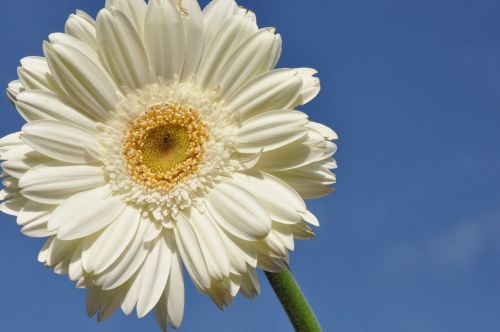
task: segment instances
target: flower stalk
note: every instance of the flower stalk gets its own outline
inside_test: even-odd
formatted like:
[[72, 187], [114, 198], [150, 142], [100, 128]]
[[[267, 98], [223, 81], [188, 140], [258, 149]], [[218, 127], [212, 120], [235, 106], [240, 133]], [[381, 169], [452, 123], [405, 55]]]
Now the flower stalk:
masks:
[[311, 307], [298, 284], [289, 269], [287, 268], [279, 273], [264, 272], [287, 314], [292, 325], [297, 332], [321, 332], [322, 330], [320, 325]]

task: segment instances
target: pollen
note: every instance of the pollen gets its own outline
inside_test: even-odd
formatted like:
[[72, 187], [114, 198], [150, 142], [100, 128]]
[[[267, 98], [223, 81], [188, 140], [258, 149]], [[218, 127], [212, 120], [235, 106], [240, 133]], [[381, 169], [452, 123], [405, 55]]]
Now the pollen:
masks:
[[204, 146], [209, 136], [207, 128], [197, 112], [193, 110], [166, 104], [152, 106], [135, 119], [130, 125], [124, 143], [124, 155], [127, 162], [128, 172], [136, 181], [152, 189], [160, 189], [164, 191], [168, 191], [185, 178], [196, 172], [203, 157]]

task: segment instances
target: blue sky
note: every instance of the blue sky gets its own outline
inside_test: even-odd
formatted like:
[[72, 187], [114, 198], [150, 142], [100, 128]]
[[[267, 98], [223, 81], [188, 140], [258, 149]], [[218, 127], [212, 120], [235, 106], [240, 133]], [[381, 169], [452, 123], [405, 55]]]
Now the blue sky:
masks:
[[[441, 0], [336, 0], [282, 1], [246, 0], [239, 3], [256, 11], [261, 25], [276, 26], [285, 39], [281, 67], [311, 66], [319, 70], [323, 88], [318, 98], [303, 109], [315, 120], [332, 126], [340, 134], [336, 193], [308, 204], [322, 223], [315, 240], [299, 243], [292, 257], [292, 269], [316, 311], [325, 331], [351, 332], [376, 331], [465, 331], [497, 332], [500, 325], [500, 56], [500, 3], [496, 0], [455, 1]], [[140, 320], [118, 313], [105, 323], [98, 324], [86, 317], [83, 291], [75, 289], [66, 277], [58, 277], [35, 261], [42, 241], [22, 237], [12, 217], [1, 215], [0, 220], [0, 331], [157, 331], [153, 317]], [[19, 59], [25, 56], [41, 54], [41, 43], [49, 33], [62, 30], [66, 16], [78, 8], [95, 15], [104, 1], [66, 0], [1, 1], [0, 8], [3, 47], [0, 54], [0, 86], [15, 78]], [[254, 302], [239, 297], [233, 306], [222, 313], [188, 283], [185, 319], [180, 331], [290, 331], [290, 326], [272, 291], [263, 279], [262, 295]], [[6, 98], [1, 98], [1, 136], [19, 128], [23, 123]]]

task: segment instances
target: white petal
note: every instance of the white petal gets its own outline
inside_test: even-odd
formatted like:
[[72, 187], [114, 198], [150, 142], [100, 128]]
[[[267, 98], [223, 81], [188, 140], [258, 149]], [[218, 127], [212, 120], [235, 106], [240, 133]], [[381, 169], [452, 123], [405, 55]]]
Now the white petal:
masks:
[[[26, 146], [26, 148], [22, 149], [13, 149], [18, 150], [20, 154], [16, 156], [14, 156], [10, 153], [9, 154], [11, 157], [6, 161], [1, 164], [2, 168], [6, 174], [16, 178], [21, 178], [27, 171], [40, 164], [52, 161], [54, 160], [50, 158], [32, 150], [32, 149]], [[15, 152], [12, 150], [10, 152]]]
[[176, 242], [184, 264], [194, 282], [198, 288], [205, 289], [211, 288], [210, 287], [211, 282], [206, 262], [202, 250], [201, 246], [197, 239], [196, 234], [189, 222], [183, 214], [179, 213], [176, 217], [174, 230]]
[[210, 40], [215, 33], [225, 26], [227, 20], [233, 15], [238, 13], [238, 7], [235, 1], [231, 0], [213, 0], [204, 8], [203, 13], [203, 17], [207, 31], [207, 40]]
[[21, 92], [24, 91], [24, 88], [20, 80], [17, 80], [9, 82], [7, 89], [7, 95], [10, 101], [11, 101], [14, 105], [17, 99], [17, 95]]
[[104, 121], [108, 119], [109, 115], [109, 110], [113, 109], [118, 101], [119, 95], [119, 91], [117, 86], [112, 78], [100, 64], [96, 63], [94, 59], [95, 53], [91, 54], [86, 54], [75, 48], [65, 44], [54, 44], [44, 43], [44, 50], [51, 72], [60, 87], [62, 87], [70, 100], [83, 112], [100, 121]]
[[270, 217], [267, 212], [257, 199], [247, 191], [234, 183], [224, 182], [218, 185], [211, 191], [207, 197], [207, 204], [209, 212], [219, 225], [232, 234], [238, 237], [249, 241], [253, 241], [264, 238], [269, 232], [271, 228], [271, 222]]
[[82, 114], [61, 101], [55, 93], [47, 91], [35, 90], [33, 91], [27, 91], [23, 92], [18, 95], [16, 105], [19, 112], [23, 117], [29, 121], [52, 119], [70, 123], [86, 129], [90, 131], [95, 131], [95, 126], [94, 122]]
[[307, 117], [304, 113], [296, 111], [284, 110], [268, 112], [258, 115], [244, 122], [238, 132], [236, 139], [236, 147], [239, 152], [246, 153], [255, 153], [261, 150], [268, 151], [279, 148], [292, 142], [306, 135], [307, 131], [303, 126], [308, 122]]
[[317, 96], [320, 90], [320, 79], [314, 76], [318, 72], [314, 69], [310, 68], [299, 68], [296, 69], [299, 73], [303, 80], [303, 86], [301, 92], [300, 97], [297, 101], [298, 105], [303, 105], [307, 103], [313, 99]]
[[118, 10], [113, 10], [109, 11], [104, 9], [99, 12], [97, 19], [97, 37], [99, 45], [99, 50], [101, 57], [107, 68], [113, 75], [120, 86], [125, 86], [131, 89], [139, 89], [151, 82], [148, 58], [140, 36], [132, 24], [124, 13]]
[[178, 328], [182, 322], [184, 310], [184, 284], [181, 264], [181, 260], [178, 253], [172, 256], [172, 261], [170, 275], [166, 290], [167, 292], [167, 307], [168, 317], [171, 324], [174, 328]]
[[230, 265], [229, 258], [221, 238], [212, 218], [207, 211], [203, 214], [196, 209], [191, 209], [189, 217], [187, 218], [196, 234], [199, 243], [202, 249], [209, 272], [213, 280], [214, 279], [220, 281], [228, 277], [230, 270]]
[[248, 266], [257, 267], [257, 255], [254, 247], [252, 242], [247, 242], [239, 238], [230, 235], [230, 233], [223, 231], [219, 226], [218, 228], [220, 235], [230, 259], [233, 273], [241, 274], [247, 271]]
[[155, 77], [161, 77], [167, 81], [172, 80], [175, 75], [181, 75], [184, 62], [186, 50], [186, 42], [181, 15], [178, 10], [170, 0], [155, 0], [149, 2], [146, 18], [144, 36], [147, 52], [151, 62]]
[[299, 96], [302, 85], [302, 80], [297, 71], [289, 69], [278, 69], [266, 73], [250, 81], [242, 87], [230, 98], [228, 106], [232, 110], [239, 112], [242, 118], [245, 119], [258, 114], [274, 110], [289, 109], [294, 107]]
[[127, 206], [113, 223], [110, 224], [98, 237], [88, 250], [84, 252], [85, 257], [85, 270], [88, 272], [94, 272], [97, 274], [101, 273], [120, 257], [120, 255], [124, 252], [136, 233], [140, 219], [140, 214], [137, 209]]
[[300, 212], [301, 216], [305, 222], [306, 222], [314, 226], [319, 227], [320, 225], [318, 220], [314, 214], [313, 215], [310, 211], [306, 211], [304, 212]]
[[256, 25], [248, 18], [237, 15], [233, 15], [227, 22], [224, 29], [221, 29], [210, 42], [206, 41], [205, 47], [197, 75], [198, 82], [201, 86], [210, 87], [217, 84], [215, 74], [220, 71], [222, 66], [228, 61], [230, 57], [241, 44], [245, 42], [248, 37], [245, 32]]
[[186, 44], [185, 58], [182, 75], [182, 78], [186, 79], [195, 74], [201, 59], [205, 43], [205, 28], [201, 10], [197, 0], [183, 0], [181, 3], [183, 15], [181, 15], [183, 22]]
[[10, 159], [5, 157], [5, 154], [9, 154], [9, 151], [13, 149], [21, 148], [26, 145], [24, 143], [20, 138], [21, 132], [15, 132], [5, 136], [0, 139], [0, 159], [5, 160]]
[[97, 139], [96, 135], [84, 129], [68, 123], [65, 123], [54, 120], [39, 120], [26, 124], [23, 128], [22, 140], [36, 151], [55, 159], [71, 163], [91, 163], [97, 161], [102, 152], [102, 148]]
[[21, 196], [16, 196], [0, 204], [0, 211], [9, 215], [14, 216], [18, 216], [18, 215], [22, 208], [28, 201], [27, 199]]
[[[21, 228], [21, 232], [26, 236], [39, 238], [43, 237], [47, 237], [55, 234], [55, 232], [48, 231], [47, 224], [48, 226], [48, 221], [50, 217], [50, 211], [45, 213], [41, 214], [37, 217], [39, 218], [34, 219]], [[18, 218], [22, 213], [23, 210], [21, 210]]]
[[23, 88], [29, 90], [36, 90], [53, 91], [54, 89], [53, 79], [48, 65], [46, 59], [42, 57], [30, 56], [31, 57], [26, 57], [21, 60], [22, 67], [18, 67], [18, 74], [19, 78], [23, 85]]
[[50, 245], [48, 249], [47, 256], [46, 265], [52, 267], [53, 267], [62, 263], [68, 265], [68, 267], [74, 252], [78, 247], [81, 241], [65, 241], [54, 238]]
[[234, 175], [235, 180], [240, 186], [245, 188], [255, 196], [267, 210], [270, 213], [272, 220], [287, 224], [294, 224], [302, 221], [298, 212], [304, 212], [308, 210], [302, 198], [298, 195], [296, 191], [280, 180], [269, 174], [261, 172], [247, 175], [239, 173]]
[[75, 249], [72, 257], [69, 264], [68, 274], [70, 278], [73, 282], [77, 282], [81, 280], [83, 276], [84, 272], [82, 262], [82, 251], [83, 243], [82, 241], [76, 249]]
[[246, 273], [242, 276], [241, 283], [241, 290], [242, 294], [248, 298], [252, 299], [256, 297], [255, 296], [260, 294], [260, 283], [255, 269], [253, 268], [249, 268], [247, 273]]
[[275, 53], [277, 48], [276, 44], [281, 44], [281, 37], [275, 35], [273, 30], [267, 29], [262, 29], [248, 40], [232, 54], [229, 60], [215, 73], [213, 82], [217, 82], [222, 87], [221, 96], [229, 96], [241, 86], [249, 80], [262, 73], [266, 72], [271, 69], [275, 62]]
[[301, 139], [297, 141], [280, 148], [268, 152], [264, 152], [258, 163], [255, 167], [255, 169], [267, 170], [271, 171], [276, 170], [285, 170], [297, 168], [313, 163], [321, 159], [324, 155], [324, 150], [321, 148], [312, 147], [304, 143], [306, 139]]
[[308, 123], [307, 127], [312, 129], [316, 131], [322, 135], [327, 140], [336, 140], [338, 139], [338, 135], [330, 128], [322, 124], [314, 122], [313, 123], [312, 121]]
[[97, 49], [95, 22], [90, 16], [85, 13], [81, 11], [77, 11], [76, 14], [71, 14], [66, 22], [65, 27], [65, 32], [70, 35], [78, 39], [86, 44], [90, 47], [95, 50]]
[[74, 195], [62, 203], [53, 213], [49, 221], [49, 229], [59, 228], [58, 238], [62, 240], [72, 240], [82, 238], [98, 231], [104, 228], [110, 224], [118, 217], [125, 207], [125, 206], [118, 197], [105, 197], [110, 194], [108, 187], [101, 187]]
[[137, 304], [137, 313], [139, 318], [144, 317], [148, 312], [152, 310], [162, 295], [167, 283], [172, 261], [172, 252], [162, 237], [156, 243], [149, 253], [141, 271], [144, 275]]
[[275, 172], [274, 175], [280, 178], [296, 190], [303, 198], [319, 198], [329, 193], [333, 190], [330, 186], [336, 182], [335, 175], [322, 163], [316, 163], [299, 168], [285, 171]]
[[20, 226], [25, 226], [38, 220], [39, 219], [44, 217], [52, 212], [55, 206], [37, 203], [38, 202], [28, 201], [23, 207], [20, 212], [17, 218], [17, 224]]
[[134, 237], [123, 254], [97, 277], [95, 284], [101, 286], [104, 290], [113, 289], [123, 284], [131, 278], [144, 261], [148, 252], [144, 245], [144, 236], [148, 231], [150, 226], [151, 226], [149, 222], [145, 222], [141, 220], [136, 233]]
[[106, 0], [105, 8], [109, 10], [115, 8], [119, 10], [124, 13], [133, 24], [142, 37], [142, 33], [144, 30], [144, 23], [147, 7], [146, 3], [142, 0]]

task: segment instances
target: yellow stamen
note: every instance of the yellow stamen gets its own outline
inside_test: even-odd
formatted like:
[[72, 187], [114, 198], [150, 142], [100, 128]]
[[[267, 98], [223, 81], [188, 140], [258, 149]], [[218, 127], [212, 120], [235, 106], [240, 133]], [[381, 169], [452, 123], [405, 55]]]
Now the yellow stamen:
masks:
[[167, 191], [187, 176], [195, 172], [203, 156], [203, 148], [208, 136], [208, 132], [198, 113], [192, 110], [166, 104], [153, 106], [142, 114], [130, 125], [124, 148], [124, 154], [127, 161], [130, 175], [137, 181], [150, 188], [161, 189]]

